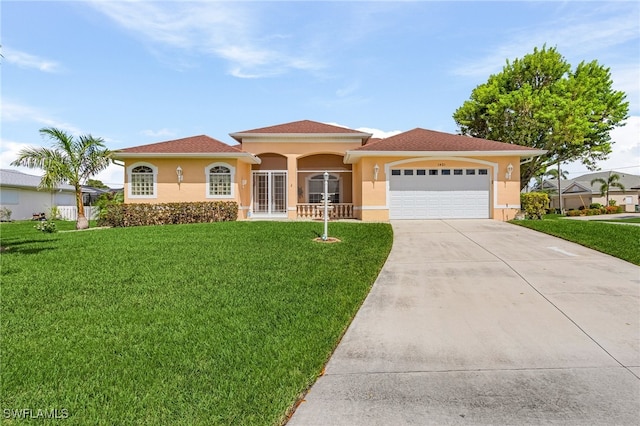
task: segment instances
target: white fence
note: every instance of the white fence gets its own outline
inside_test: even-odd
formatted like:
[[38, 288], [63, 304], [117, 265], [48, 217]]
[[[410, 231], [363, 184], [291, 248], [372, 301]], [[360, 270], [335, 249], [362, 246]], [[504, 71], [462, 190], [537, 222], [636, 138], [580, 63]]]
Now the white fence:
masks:
[[[77, 206], [58, 206], [57, 208], [61, 220], [77, 221]], [[96, 206], [84, 206], [85, 213], [85, 217], [90, 220], [94, 220], [98, 218], [99, 210]]]

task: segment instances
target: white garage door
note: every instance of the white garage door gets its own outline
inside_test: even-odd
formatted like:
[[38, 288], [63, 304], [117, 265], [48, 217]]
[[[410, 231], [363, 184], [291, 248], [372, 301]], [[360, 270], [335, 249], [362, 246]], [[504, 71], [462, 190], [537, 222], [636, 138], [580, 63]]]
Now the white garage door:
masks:
[[484, 168], [470, 169], [410, 169], [392, 168], [390, 179], [390, 219], [442, 219], [465, 218], [489, 218], [489, 192], [490, 182], [488, 170]]

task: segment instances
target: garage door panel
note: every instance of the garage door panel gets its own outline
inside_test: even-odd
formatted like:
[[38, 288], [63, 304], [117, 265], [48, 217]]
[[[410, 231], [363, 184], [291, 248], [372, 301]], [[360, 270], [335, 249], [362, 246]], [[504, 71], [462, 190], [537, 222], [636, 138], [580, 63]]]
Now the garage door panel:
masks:
[[390, 219], [442, 219], [465, 218], [489, 218], [489, 175], [445, 175], [427, 176], [403, 175], [392, 175], [389, 182]]

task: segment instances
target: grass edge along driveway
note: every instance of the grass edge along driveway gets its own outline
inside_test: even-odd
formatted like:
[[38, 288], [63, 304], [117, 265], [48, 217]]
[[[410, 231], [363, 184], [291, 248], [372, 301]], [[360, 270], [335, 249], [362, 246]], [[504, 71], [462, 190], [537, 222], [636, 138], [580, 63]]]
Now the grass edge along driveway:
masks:
[[640, 266], [640, 251], [637, 244], [640, 240], [640, 227], [636, 226], [614, 224], [601, 221], [584, 221], [561, 219], [545, 220], [512, 220], [511, 223], [561, 238], [596, 250]]
[[330, 223], [329, 234], [343, 242], [330, 244], [311, 241], [323, 230], [320, 222], [239, 222], [112, 229], [50, 234], [38, 233], [29, 222], [0, 225], [2, 244], [2, 284], [0, 409], [56, 410], [68, 414], [65, 424], [281, 424], [299, 396], [314, 382], [374, 282], [393, 244], [390, 224]]

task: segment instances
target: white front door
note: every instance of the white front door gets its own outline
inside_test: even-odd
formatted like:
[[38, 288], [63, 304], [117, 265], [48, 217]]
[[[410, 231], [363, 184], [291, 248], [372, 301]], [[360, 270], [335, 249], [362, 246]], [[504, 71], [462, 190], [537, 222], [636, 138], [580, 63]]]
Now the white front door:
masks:
[[253, 173], [253, 213], [255, 216], [272, 217], [287, 217], [287, 199], [286, 195], [287, 183], [287, 171], [257, 171]]

